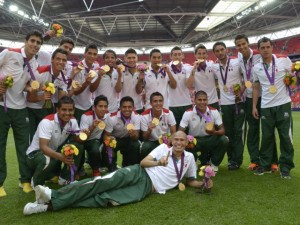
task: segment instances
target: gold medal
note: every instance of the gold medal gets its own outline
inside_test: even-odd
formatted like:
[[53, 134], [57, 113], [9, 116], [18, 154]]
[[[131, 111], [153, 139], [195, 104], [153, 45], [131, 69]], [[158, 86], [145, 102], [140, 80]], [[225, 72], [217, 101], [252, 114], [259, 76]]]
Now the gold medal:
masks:
[[178, 185], [178, 187], [180, 191], [184, 191], [185, 189], [185, 185], [184, 184], [180, 182]]
[[103, 69], [105, 73], [109, 72], [110, 71], [110, 67], [107, 65], [105, 65], [101, 67], [102, 71]]
[[211, 131], [214, 129], [214, 123], [212, 122], [208, 122], [207, 124], [206, 122], [205, 128], [206, 130]]
[[87, 134], [83, 132], [80, 132], [79, 135], [80, 140], [85, 141], [87, 138]]
[[97, 127], [101, 130], [104, 130], [106, 126], [105, 122], [104, 121], [100, 121], [97, 126], [99, 126]]
[[174, 60], [172, 64], [176, 66], [177, 65], [180, 63], [177, 59], [175, 62]]
[[40, 85], [40, 84], [37, 80], [33, 80], [30, 85], [32, 89], [36, 90], [39, 89]]
[[78, 64], [77, 67], [78, 69], [83, 70], [84, 68], [85, 67], [81, 64]]
[[156, 65], [159, 67], [162, 67], [162, 64], [160, 63]]
[[228, 92], [228, 89], [226, 85], [224, 85], [223, 88], [224, 92]]
[[152, 123], [153, 124], [156, 126], [160, 125], [159, 124], [159, 120], [157, 118], [153, 118]]
[[198, 59], [198, 61], [197, 59], [198, 63], [203, 63], [204, 61], [204, 59]]
[[269, 92], [272, 94], [275, 94], [277, 91], [277, 89], [275, 85], [271, 85], [269, 88]]
[[131, 123], [129, 123], [126, 127], [127, 130], [133, 130], [134, 129], [134, 125]]
[[79, 85], [79, 83], [77, 81], [73, 80], [72, 82], [72, 86], [75, 90]]
[[246, 81], [245, 84], [246, 88], [251, 88], [252, 86], [252, 82], [250, 81]]
[[125, 66], [121, 64], [116, 67], [120, 68], [121, 72], [124, 72], [125, 70]]
[[96, 76], [96, 72], [94, 70], [90, 70], [89, 73], [89, 77], [93, 78], [94, 77]]

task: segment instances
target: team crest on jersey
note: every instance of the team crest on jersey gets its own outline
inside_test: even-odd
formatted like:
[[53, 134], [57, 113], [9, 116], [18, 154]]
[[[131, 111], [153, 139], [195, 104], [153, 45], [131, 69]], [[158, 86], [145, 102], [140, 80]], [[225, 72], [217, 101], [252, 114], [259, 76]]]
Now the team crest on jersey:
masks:
[[263, 116], [260, 118], [265, 120], [266, 118], [267, 117]]
[[19, 62], [18, 63], [17, 61], [12, 64], [19, 66], [20, 65]]
[[122, 127], [123, 125], [123, 123], [117, 122], [116, 127]]
[[284, 118], [289, 118], [289, 113], [287, 112], [284, 113]]

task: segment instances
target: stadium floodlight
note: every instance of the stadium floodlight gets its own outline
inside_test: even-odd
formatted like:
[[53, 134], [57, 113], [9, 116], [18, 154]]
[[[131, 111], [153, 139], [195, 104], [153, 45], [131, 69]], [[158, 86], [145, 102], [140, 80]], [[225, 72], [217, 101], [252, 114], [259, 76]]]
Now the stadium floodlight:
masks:
[[15, 5], [10, 5], [9, 7], [9, 11], [13, 12], [17, 12], [18, 11], [18, 7]]

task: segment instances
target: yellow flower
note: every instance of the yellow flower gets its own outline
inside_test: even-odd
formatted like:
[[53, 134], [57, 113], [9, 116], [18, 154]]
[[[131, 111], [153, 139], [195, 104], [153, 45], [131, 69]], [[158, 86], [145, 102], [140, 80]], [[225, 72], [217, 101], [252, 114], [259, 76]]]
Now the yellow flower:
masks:
[[162, 139], [162, 135], [160, 135], [158, 140], [160, 145], [161, 144], [163, 143]]
[[199, 172], [199, 176], [204, 176], [204, 173], [201, 169]]
[[52, 83], [48, 83], [48, 87], [54, 88], [54, 84]]
[[297, 70], [299, 70], [300, 68], [300, 64], [296, 64], [294, 68]]
[[295, 64], [300, 65], [300, 61], [296, 61]]
[[200, 169], [202, 172], [204, 170], [206, 166], [202, 166]]
[[79, 154], [79, 151], [75, 146], [74, 150], [74, 154], [77, 155]]
[[193, 140], [193, 144], [196, 145], [197, 143], [197, 139], [195, 137]]

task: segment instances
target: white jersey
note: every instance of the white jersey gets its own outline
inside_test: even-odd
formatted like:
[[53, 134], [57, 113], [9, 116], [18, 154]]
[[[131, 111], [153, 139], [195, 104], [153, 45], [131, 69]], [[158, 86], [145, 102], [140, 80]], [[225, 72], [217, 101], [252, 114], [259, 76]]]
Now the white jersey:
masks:
[[136, 89], [136, 85], [138, 81], [139, 75], [139, 71], [136, 71], [133, 75], [127, 68], [122, 74], [122, 89], [120, 94], [120, 98], [127, 96], [129, 96], [133, 98], [134, 102], [135, 110], [139, 110], [143, 109], [143, 103], [141, 94], [137, 94]]
[[189, 64], [181, 64], [181, 71], [175, 72], [172, 67], [172, 62], [168, 65], [170, 66], [170, 70], [173, 76], [177, 83], [177, 85], [175, 89], [173, 89], [169, 87], [168, 91], [169, 93], [169, 107], [176, 107], [183, 106], [192, 105], [192, 103], [189, 91], [186, 84], [186, 80], [189, 78], [192, 68]]
[[[180, 127], [185, 128], [189, 127], [189, 134], [195, 137], [201, 137], [211, 135], [205, 132], [206, 119], [201, 116], [197, 113], [196, 106], [194, 106], [194, 107], [186, 111], [183, 115], [182, 119], [180, 123]], [[218, 110], [212, 107], [208, 106], [205, 113], [203, 114], [207, 117], [210, 118], [213, 123], [218, 126], [222, 125], [222, 120], [220, 114]]]
[[98, 88], [95, 90], [94, 95], [95, 98], [100, 95], [103, 95], [107, 97], [109, 103], [108, 107], [108, 111], [111, 113], [116, 112], [118, 109], [118, 100], [119, 102], [118, 94], [115, 89], [118, 77], [118, 73], [116, 69], [113, 68], [113, 71], [111, 75], [105, 74], [102, 77], [99, 84]]
[[194, 87], [196, 91], [196, 92], [202, 90], [206, 92], [208, 97], [208, 104], [213, 104], [219, 101], [218, 100], [218, 99], [216, 87], [216, 78], [213, 72], [213, 62], [211, 61], [206, 61], [206, 66], [205, 71], [202, 70], [198, 71], [198, 68], [195, 72], [194, 77]]
[[39, 52], [37, 54], [37, 61], [40, 67], [41, 66], [45, 66], [51, 64], [51, 60], [52, 52], [50, 52], [43, 50], [39, 50]]
[[[248, 60], [246, 61], [244, 61], [243, 55], [240, 53], [238, 53], [238, 56], [240, 68], [242, 72], [243, 76], [245, 82], [249, 80], [253, 85], [253, 69], [256, 64], [260, 62], [261, 58], [261, 56], [257, 50], [254, 50], [250, 49], [250, 56]], [[246, 88], [245, 93], [246, 91], [246, 97], [248, 98], [252, 98], [253, 90], [252, 85], [250, 88]], [[247, 78], [247, 74], [248, 72], [248, 76]], [[251, 69], [250, 67], [251, 64]]]
[[144, 83], [144, 87], [146, 100], [145, 109], [147, 109], [151, 108], [150, 102], [150, 98], [151, 94], [155, 92], [159, 92], [163, 95], [164, 101], [164, 108], [168, 108], [168, 92], [169, 78], [167, 74], [165, 74], [165, 75], [161, 73], [155, 74], [155, 73], [150, 65], [148, 70], [145, 72]]
[[[29, 70], [24, 60], [26, 57], [25, 53], [24, 48], [18, 48], [14, 49], [7, 49], [3, 50], [0, 54], [0, 76], [12, 75], [14, 82], [12, 87], [7, 89], [5, 94], [6, 102], [6, 107], [13, 109], [22, 109], [26, 108], [26, 102], [24, 94], [24, 89], [26, 85], [31, 78]], [[28, 62], [33, 72], [37, 70], [38, 65], [34, 57]], [[4, 106], [4, 102], [1, 100], [0, 105]]]
[[27, 155], [34, 151], [39, 150], [40, 150], [39, 141], [40, 138], [49, 140], [49, 147], [54, 150], [56, 151], [58, 147], [64, 143], [69, 136], [70, 132], [79, 131], [78, 123], [77, 122], [75, 118], [72, 118], [62, 129], [61, 127], [57, 113], [55, 114], [51, 114], [45, 117], [39, 124], [32, 141], [30, 146], [29, 147], [26, 152], [26, 156]]
[[[75, 105], [76, 108], [82, 110], [88, 110], [93, 104], [93, 95], [90, 91], [90, 85], [88, 85], [80, 94], [76, 95], [73, 95], [72, 97], [74, 101]], [[84, 67], [83, 71], [82, 69], [78, 74], [76, 74], [73, 80], [77, 81], [81, 86], [86, 81], [86, 77], [90, 70], [95, 70], [95, 71], [99, 68], [99, 64], [96, 62], [93, 63], [91, 69], [89, 69], [84, 58], [81, 62]], [[94, 83], [97, 78], [97, 76], [95, 76], [91, 83]]]
[[110, 117], [108, 117], [106, 126], [105, 131], [109, 132], [111, 135], [117, 138], [122, 138], [129, 137], [128, 130], [127, 132], [126, 125], [130, 123], [134, 125], [134, 130], [140, 130], [140, 116], [136, 112], [132, 112], [131, 117], [128, 122], [123, 120], [121, 116], [121, 112], [119, 111], [116, 112], [111, 114]]
[[[175, 168], [172, 157], [172, 152], [172, 148], [170, 148], [165, 144], [161, 144], [150, 153], [150, 154], [154, 159], [158, 160], [165, 156], [167, 156], [168, 152], [171, 152], [169, 156], [167, 166], [157, 166], [144, 168], [149, 176], [155, 189], [157, 193], [161, 194], [165, 194], [167, 190], [170, 190], [178, 185], [178, 180]], [[194, 157], [192, 153], [185, 151], [182, 153], [184, 154], [183, 171], [180, 180], [184, 177], [189, 178], [196, 179], [197, 177], [196, 172], [197, 174], [197, 169]], [[180, 172], [182, 160], [178, 160], [176, 163], [178, 169]]]
[[[242, 77], [239, 65], [239, 60], [236, 58], [228, 58], [228, 59], [225, 66], [223, 67], [218, 63], [213, 64], [213, 71], [217, 77], [220, 90], [220, 95], [221, 105], [230, 105], [235, 104], [235, 99], [236, 97], [231, 87], [235, 84], [239, 84], [241, 87], [242, 83]], [[228, 73], [227, 76], [226, 83], [224, 84], [225, 75], [227, 66], [228, 66]], [[228, 91], [224, 91], [224, 86], [226, 86]], [[222, 70], [223, 78], [222, 80], [221, 71]], [[228, 61], [229, 61], [229, 65], [228, 65]]]
[[[170, 127], [176, 125], [176, 121], [172, 111], [171, 111], [167, 109], [163, 109], [159, 119], [159, 125], [158, 125], [153, 129], [149, 138], [150, 141], [157, 141], [159, 138], [159, 136], [165, 133], [170, 133]], [[152, 109], [148, 109], [141, 114], [141, 130], [145, 132], [146, 131], [148, 130], [148, 125], [152, 123], [153, 118], [152, 113]]]
[[[105, 118], [99, 119], [93, 110], [90, 110], [86, 112], [81, 116], [80, 124], [80, 128], [81, 130], [86, 129], [93, 125], [93, 121], [96, 120], [102, 121], [106, 124], [107, 124], [107, 120], [109, 116], [109, 114], [105, 114], [104, 117]], [[104, 131], [100, 129], [99, 130], [98, 125], [92, 132], [87, 140], [98, 139], [100, 139], [103, 132]]]
[[[259, 81], [262, 89], [262, 93], [261, 108], [267, 108], [282, 105], [292, 101], [291, 99], [287, 88], [283, 81], [286, 73], [290, 71], [292, 63], [290, 59], [286, 56], [278, 55], [273, 55], [275, 62], [275, 80], [274, 85], [277, 89], [276, 93], [269, 93], [269, 89], [271, 85], [269, 80], [266, 74], [264, 69], [264, 65], [262, 61], [256, 65], [255, 65], [253, 73], [253, 77], [254, 81]], [[268, 69], [268, 73], [272, 76], [272, 71], [273, 63], [272, 61]]]
[[[53, 76], [53, 71], [51, 65], [47, 66], [38, 67], [37, 69], [37, 73], [35, 75], [36, 80], [40, 83], [40, 87], [38, 91], [37, 90], [37, 95], [43, 95], [44, 91], [42, 89], [45, 83], [48, 82], [53, 82], [55, 87], [55, 93], [51, 97], [53, 103], [57, 103], [58, 101], [58, 94], [59, 90], [64, 90], [62, 91], [67, 92], [67, 78], [63, 79], [63, 76], [62, 71], [57, 77], [56, 79], [54, 75]], [[34, 102], [27, 102], [27, 107], [37, 109], [42, 109], [45, 101], [43, 100], [44, 101]]]

